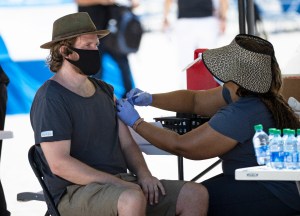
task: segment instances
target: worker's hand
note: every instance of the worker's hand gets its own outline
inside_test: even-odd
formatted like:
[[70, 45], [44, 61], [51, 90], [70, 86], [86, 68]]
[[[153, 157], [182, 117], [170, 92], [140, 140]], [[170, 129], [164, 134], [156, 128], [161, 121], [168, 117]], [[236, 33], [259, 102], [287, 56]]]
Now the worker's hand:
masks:
[[152, 102], [152, 95], [137, 88], [133, 88], [135, 89], [130, 90], [126, 95], [128, 101], [133, 105], [143, 106], [147, 106], [151, 104]]
[[137, 111], [136, 111], [131, 103], [129, 103], [129, 101], [125, 99], [119, 99], [121, 100], [117, 100], [117, 107], [118, 113], [117, 113], [119, 118], [127, 125], [131, 127], [134, 125], [134, 124], [140, 117]]

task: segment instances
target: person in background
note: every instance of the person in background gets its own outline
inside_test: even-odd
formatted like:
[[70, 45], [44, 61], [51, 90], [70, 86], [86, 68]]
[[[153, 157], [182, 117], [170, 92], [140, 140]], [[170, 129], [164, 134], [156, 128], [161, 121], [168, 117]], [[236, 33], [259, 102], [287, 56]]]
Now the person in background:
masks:
[[[75, 0], [78, 5], [78, 12], [87, 12], [90, 16], [98, 29], [107, 29], [108, 23], [114, 8], [118, 7], [118, 0]], [[118, 68], [113, 69], [120, 71], [123, 85], [124, 89], [123, 94], [118, 97], [123, 98], [128, 91], [134, 87], [134, 83], [128, 57], [126, 54], [118, 53], [111, 51], [105, 44], [105, 38], [102, 40], [104, 41], [103, 45], [99, 46], [101, 53], [100, 61], [102, 66], [100, 71], [94, 76], [97, 78], [102, 79], [104, 75], [104, 67], [103, 67], [105, 63], [103, 61], [105, 56], [109, 55], [116, 64]], [[139, 5], [138, 0], [127, 0], [132, 6], [133, 9]], [[108, 76], [110, 75], [105, 75]]]
[[[6, 115], [7, 97], [7, 86], [9, 82], [9, 79], [0, 65], [0, 130], [4, 130], [5, 120]], [[10, 214], [11, 213], [7, 210], [7, 206], [5, 196], [1, 182], [0, 180], [0, 215], [3, 216], [9, 216]], [[2, 144], [2, 140], [0, 140], [0, 160], [1, 158]]]
[[[203, 62], [213, 76], [225, 84], [212, 89], [195, 91], [189, 90], [181, 90], [165, 93], [152, 95], [137, 89], [131, 90], [126, 96], [131, 99], [117, 101], [118, 116], [126, 124], [133, 127], [135, 131], [155, 146], [176, 155], [195, 160], [201, 160], [216, 157], [222, 158], [222, 173], [202, 182], [209, 194], [209, 206], [208, 215], [221, 216], [227, 215], [234, 216], [259, 216], [292, 215], [300, 213], [300, 198], [295, 181], [235, 181], [235, 170], [239, 168], [258, 166], [252, 142], [253, 136], [255, 132], [253, 127], [257, 124], [262, 124], [264, 128], [291, 128], [295, 129], [300, 127], [299, 119], [283, 98], [280, 92], [282, 84], [281, 72], [275, 56], [274, 48], [271, 43], [259, 37], [243, 34], [238, 34], [230, 44], [222, 47], [205, 51], [202, 56]], [[183, 113], [191, 113], [211, 117], [209, 121], [182, 135], [176, 133], [172, 131], [156, 127], [144, 121], [132, 105], [146, 106], [150, 105], [161, 109]]]
[[[219, 36], [225, 32], [228, 6], [228, 0], [175, 0], [177, 3], [177, 19], [174, 25], [174, 33], [176, 38], [177, 44], [179, 67], [182, 69], [192, 62], [194, 57], [194, 51], [199, 48], [215, 48], [217, 45]], [[174, 0], [164, 0], [163, 27], [164, 30], [170, 28], [170, 13]], [[184, 73], [182, 73], [182, 88], [186, 89], [186, 82]]]
[[194, 183], [172, 180], [159, 180], [150, 173], [139, 147], [133, 139], [127, 126], [118, 119], [115, 107], [115, 99], [112, 86], [103, 81], [90, 77], [99, 71], [99, 40], [110, 33], [106, 30], [97, 30], [88, 13], [84, 12], [79, 12], [61, 17], [54, 22], [52, 40], [42, 45], [41, 48], [50, 49], [50, 54], [47, 60], [50, 70], [55, 74], [41, 86], [35, 96], [30, 113], [30, 118], [35, 138], [36, 147], [39, 153], [47, 163], [51, 171], [45, 174], [45, 181], [61, 215], [66, 216], [112, 215], [133, 216], [151, 215], [155, 216], [172, 215], [193, 216], [206, 215], [208, 204], [208, 195], [206, 189], [201, 185]]

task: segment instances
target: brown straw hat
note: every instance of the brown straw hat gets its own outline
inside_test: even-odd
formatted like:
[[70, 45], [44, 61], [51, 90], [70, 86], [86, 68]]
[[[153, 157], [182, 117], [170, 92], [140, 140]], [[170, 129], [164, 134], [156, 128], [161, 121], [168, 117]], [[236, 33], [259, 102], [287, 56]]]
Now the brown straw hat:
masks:
[[[231, 81], [248, 90], [257, 93], [264, 93], [268, 92], [271, 86], [272, 79], [271, 60], [275, 52], [271, 43], [261, 38], [255, 36], [243, 34], [238, 34], [229, 45], [219, 48], [207, 50], [202, 55], [203, 62], [211, 73], [214, 76], [225, 83]], [[246, 42], [251, 42], [251, 44], [257, 47], [267, 47], [272, 50], [272, 54], [259, 53], [259, 52], [251, 50], [250, 46], [245, 46]]]
[[42, 48], [46, 49], [50, 49], [52, 45], [56, 43], [57, 42], [67, 39], [79, 36], [85, 34], [96, 34], [101, 38], [109, 34], [109, 30], [97, 30], [93, 22], [87, 12], [79, 12], [75, 13], [64, 16], [56, 20], [53, 24], [52, 41], [46, 43], [40, 46]]

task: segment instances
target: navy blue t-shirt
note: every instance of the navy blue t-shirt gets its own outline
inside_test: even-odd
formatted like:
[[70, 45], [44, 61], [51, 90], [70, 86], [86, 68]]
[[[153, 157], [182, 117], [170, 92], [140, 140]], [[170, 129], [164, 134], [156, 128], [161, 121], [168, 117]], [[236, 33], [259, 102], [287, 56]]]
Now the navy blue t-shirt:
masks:
[[[220, 133], [237, 141], [238, 143], [234, 148], [220, 157], [223, 161], [222, 165], [223, 173], [226, 175], [231, 175], [234, 177], [235, 169], [254, 166], [258, 166], [255, 155], [252, 139], [255, 132], [254, 125], [258, 124], [262, 124], [265, 130], [267, 129], [276, 127], [274, 119], [271, 113], [262, 101], [257, 97], [253, 96], [241, 97], [237, 102], [231, 102], [229, 91], [224, 86], [223, 91], [223, 96], [228, 105], [222, 108], [210, 119], [209, 124], [213, 129]], [[295, 182], [285, 181], [257, 181], [262, 184], [277, 197], [291, 207], [300, 211], [300, 199]]]
[[[112, 174], [123, 173], [127, 173], [127, 165], [120, 144], [118, 133], [118, 120], [115, 105], [112, 98], [113, 94], [113, 87], [99, 80], [90, 78], [96, 88], [95, 93], [89, 97], [82, 97], [69, 90], [55, 81], [51, 80], [46, 81], [40, 88], [35, 96], [30, 113], [31, 122], [34, 132], [36, 143], [66, 140], [71, 140], [71, 147], [70, 152], [71, 156], [92, 167], [98, 170]], [[65, 190], [67, 186], [73, 184], [50, 173], [45, 173], [45, 181], [56, 203]]]

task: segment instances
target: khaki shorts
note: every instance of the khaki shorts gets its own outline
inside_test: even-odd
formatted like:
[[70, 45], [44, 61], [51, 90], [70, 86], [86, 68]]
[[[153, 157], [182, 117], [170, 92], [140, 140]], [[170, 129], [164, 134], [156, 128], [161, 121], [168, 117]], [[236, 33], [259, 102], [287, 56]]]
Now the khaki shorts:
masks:
[[[68, 186], [66, 193], [59, 202], [58, 207], [61, 216], [99, 216], [97, 215], [106, 216], [117, 216], [117, 205], [119, 197], [126, 189], [115, 185], [109, 184], [92, 183], [84, 186], [75, 185]], [[147, 208], [147, 216], [174, 216], [176, 211], [176, 205], [178, 196], [180, 191], [182, 187], [185, 183], [184, 181], [168, 180], [161, 180], [166, 192], [166, 196], [160, 196], [158, 204], [152, 206], [148, 205]], [[122, 179], [129, 182], [137, 182], [137, 178], [129, 174], [119, 174], [115, 175]]]

